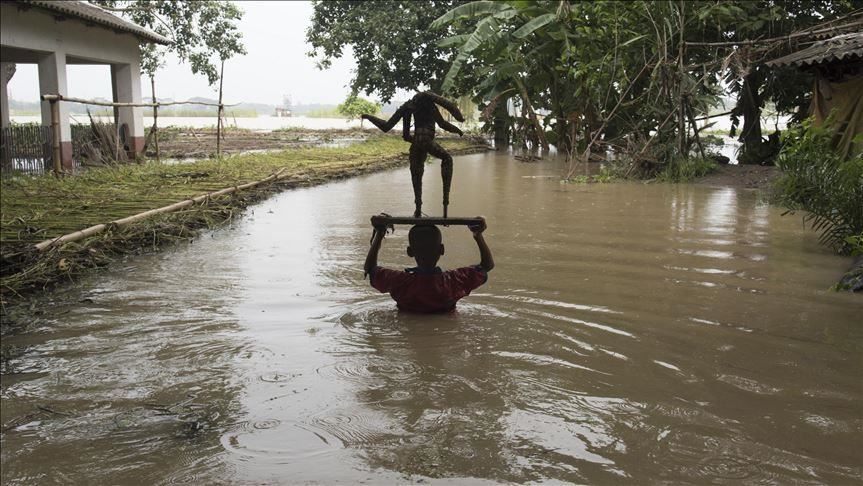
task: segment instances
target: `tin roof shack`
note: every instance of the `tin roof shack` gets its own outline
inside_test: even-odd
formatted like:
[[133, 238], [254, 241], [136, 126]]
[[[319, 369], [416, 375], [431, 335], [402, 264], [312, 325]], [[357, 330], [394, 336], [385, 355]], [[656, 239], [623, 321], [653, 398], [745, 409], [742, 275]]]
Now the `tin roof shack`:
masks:
[[[10, 125], [7, 85], [15, 70], [15, 63], [32, 63], [38, 65], [39, 94], [57, 94], [67, 97], [66, 64], [93, 64], [110, 65], [114, 102], [141, 103], [140, 68], [140, 43], [171, 44], [170, 40], [91, 4], [79, 1], [52, 1], [18, 0], [0, 2], [0, 92], [3, 129]], [[119, 127], [125, 125], [126, 147], [131, 154], [138, 153], [143, 149], [144, 141], [143, 112], [141, 107], [115, 108], [115, 119]], [[60, 149], [62, 165], [67, 169], [72, 168], [72, 143], [68, 105], [60, 102]], [[48, 126], [51, 122], [50, 102], [42, 101], [41, 106], [42, 124]]]
[[818, 125], [823, 124], [832, 111], [835, 122], [835, 146], [844, 158], [863, 153], [863, 143], [854, 143], [854, 138], [863, 134], [863, 32], [856, 32], [837, 36], [816, 42], [807, 48], [766, 63], [770, 67], [794, 66], [814, 72], [815, 77], [810, 112]]

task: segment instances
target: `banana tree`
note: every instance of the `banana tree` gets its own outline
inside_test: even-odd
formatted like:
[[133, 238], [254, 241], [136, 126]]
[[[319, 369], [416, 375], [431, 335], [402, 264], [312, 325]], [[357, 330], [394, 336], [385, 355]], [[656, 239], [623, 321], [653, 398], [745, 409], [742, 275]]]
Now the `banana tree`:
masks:
[[544, 149], [548, 149], [549, 145], [533, 105], [527, 79], [530, 75], [524, 53], [522, 40], [536, 30], [554, 21], [554, 13], [542, 13], [543, 9], [532, 2], [507, 2], [477, 1], [454, 8], [434, 21], [430, 28], [437, 29], [455, 24], [463, 20], [480, 18], [472, 32], [448, 37], [439, 43], [439, 47], [458, 47], [458, 51], [441, 87], [445, 94], [452, 89], [459, 73], [470, 60], [479, 65], [486, 78], [475, 88], [476, 97], [486, 102], [502, 103], [512, 96], [518, 96], [534, 129], [536, 138]]

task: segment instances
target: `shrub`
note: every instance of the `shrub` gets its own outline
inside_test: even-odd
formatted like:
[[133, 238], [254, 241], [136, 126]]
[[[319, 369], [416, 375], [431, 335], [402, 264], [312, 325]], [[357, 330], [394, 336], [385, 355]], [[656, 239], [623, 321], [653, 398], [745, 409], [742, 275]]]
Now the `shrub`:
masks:
[[792, 213], [798, 210], [807, 211], [803, 218], [820, 234], [820, 242], [844, 254], [851, 254], [855, 249], [859, 252], [863, 233], [863, 159], [860, 155], [844, 160], [833, 148], [831, 142], [834, 132], [829, 127], [829, 122], [819, 128], [807, 120], [799, 127], [787, 131], [783, 140], [783, 147], [777, 160], [777, 165], [783, 173], [776, 182], [775, 200]]
[[679, 158], [670, 163], [657, 175], [657, 179], [668, 182], [686, 182], [706, 175], [716, 170], [717, 166], [716, 162], [708, 158], [693, 157], [689, 158]]

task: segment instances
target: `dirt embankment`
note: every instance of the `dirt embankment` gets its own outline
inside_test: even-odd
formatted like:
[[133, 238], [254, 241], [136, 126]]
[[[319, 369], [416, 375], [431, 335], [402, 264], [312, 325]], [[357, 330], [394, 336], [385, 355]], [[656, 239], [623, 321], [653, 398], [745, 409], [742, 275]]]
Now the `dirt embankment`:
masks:
[[774, 166], [736, 165], [720, 165], [718, 169], [714, 172], [694, 181], [696, 184], [720, 187], [729, 187], [764, 190], [769, 191], [779, 174], [779, 170]]

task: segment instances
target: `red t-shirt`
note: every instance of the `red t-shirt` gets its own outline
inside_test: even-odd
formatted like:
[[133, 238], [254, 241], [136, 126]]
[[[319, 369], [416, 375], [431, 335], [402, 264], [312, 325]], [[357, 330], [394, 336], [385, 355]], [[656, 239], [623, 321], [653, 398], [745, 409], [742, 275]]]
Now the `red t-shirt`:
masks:
[[389, 293], [396, 302], [399, 309], [416, 312], [446, 312], [455, 308], [456, 302], [487, 281], [487, 273], [479, 266], [470, 266], [444, 272], [437, 267], [433, 270], [422, 270], [418, 268], [411, 268], [401, 271], [377, 267], [371, 272], [370, 279], [371, 285], [382, 293]]

